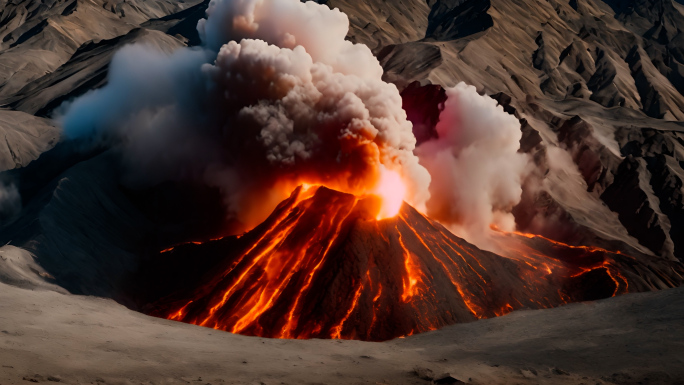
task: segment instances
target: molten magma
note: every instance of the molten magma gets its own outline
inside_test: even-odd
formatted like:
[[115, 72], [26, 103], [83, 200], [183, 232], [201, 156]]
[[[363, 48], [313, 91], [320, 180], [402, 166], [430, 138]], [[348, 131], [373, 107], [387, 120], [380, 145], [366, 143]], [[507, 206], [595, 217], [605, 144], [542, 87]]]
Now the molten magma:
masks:
[[400, 175], [396, 172], [382, 168], [380, 179], [378, 182], [372, 193], [381, 198], [381, 205], [376, 219], [380, 220], [394, 217], [398, 214], [405, 198], [407, 189], [405, 184]]
[[364, 178], [357, 179], [352, 185], [348, 180], [332, 180], [328, 179], [324, 181], [312, 178], [298, 178], [295, 182], [284, 180], [277, 188], [283, 196], [289, 196], [296, 187], [301, 187], [306, 196], [306, 191], [311, 191], [310, 189], [323, 186], [330, 189], [350, 194], [362, 199], [374, 196], [379, 199], [368, 199], [367, 206], [368, 212], [375, 212], [376, 221], [391, 218], [398, 214], [407, 194], [407, 186], [400, 173], [379, 164], [375, 172]]
[[[517, 309], [546, 308], [573, 301], [597, 299], [636, 290], [647, 290], [653, 287], [639, 279], [638, 274], [627, 274], [620, 270], [627, 266], [634, 271], [658, 268], [642, 266], [631, 258], [599, 248], [573, 247], [532, 235], [502, 233], [518, 254], [515, 258], [506, 258], [478, 249], [405, 204], [393, 218], [377, 221], [377, 197], [362, 198], [315, 186], [299, 187], [261, 226], [240, 237], [178, 247], [168, 252], [190, 261], [192, 256], [220, 253], [223, 262], [209, 272], [196, 290], [174, 294], [154, 304], [151, 314], [240, 334], [280, 338], [327, 338], [383, 340], [436, 329], [451, 324], [502, 315]], [[668, 287], [678, 282], [664, 282]]]

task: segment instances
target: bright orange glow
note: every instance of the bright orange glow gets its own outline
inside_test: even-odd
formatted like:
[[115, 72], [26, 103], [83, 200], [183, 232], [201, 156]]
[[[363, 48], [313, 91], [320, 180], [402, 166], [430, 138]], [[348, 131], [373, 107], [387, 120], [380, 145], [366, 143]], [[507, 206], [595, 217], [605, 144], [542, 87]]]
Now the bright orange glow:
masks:
[[[351, 188], [335, 181], [327, 181], [326, 183], [308, 182], [297, 182], [297, 185], [301, 186], [303, 199], [314, 194], [317, 188], [321, 186], [355, 195], [361, 198], [370, 195], [380, 198], [380, 206], [375, 220], [381, 220], [395, 217], [399, 212], [406, 196], [407, 192], [407, 187], [399, 173], [380, 166], [379, 177], [374, 186], [362, 185]], [[292, 183], [285, 183], [280, 187], [283, 191], [283, 195], [289, 194], [292, 188]]]
[[360, 284], [354, 295], [351, 307], [348, 310], [346, 314], [338, 325], [335, 327], [333, 329], [331, 337], [333, 339], [343, 339], [342, 332], [344, 325], [347, 321], [357, 306], [362, 290], [364, 286]]
[[379, 181], [372, 193], [378, 196], [382, 199], [382, 205], [378, 214], [377, 219], [380, 220], [395, 217], [399, 212], [403, 203], [407, 190], [406, 186], [399, 173], [386, 169], [383, 167], [381, 171], [381, 176]]
[[180, 309], [175, 313], [169, 316], [168, 319], [173, 320], [181, 321], [183, 318], [186, 314], [186, 308], [194, 301], [189, 301], [185, 306]]
[[418, 294], [418, 289], [417, 284], [422, 281], [420, 273], [420, 268], [413, 259], [410, 251], [406, 247], [401, 237], [401, 233], [397, 231], [399, 244], [401, 245], [404, 257], [404, 265], [406, 273], [406, 276], [403, 281], [403, 292], [401, 297], [403, 302], [408, 303], [412, 297]]
[[[380, 164], [376, 173], [372, 173], [365, 177], [351, 182], [345, 179], [328, 179], [315, 176], [301, 176], [291, 179], [283, 179], [273, 186], [271, 198], [277, 197], [278, 201], [284, 200], [291, 195], [293, 191], [299, 188], [300, 201], [314, 195], [318, 187], [325, 187], [329, 189], [353, 195], [361, 199], [371, 196], [379, 198], [379, 205], [374, 205], [377, 210], [376, 220], [381, 220], [395, 217], [401, 208], [408, 191], [407, 187], [399, 172], [391, 170]], [[260, 204], [265, 207], [273, 205], [271, 209], [275, 208], [275, 202], [265, 201]], [[257, 222], [250, 224], [249, 229], [253, 228], [266, 218], [260, 216]], [[263, 210], [258, 210], [259, 215], [263, 215]]]
[[[570, 278], [577, 278], [595, 270], [604, 270], [614, 285], [612, 297], [629, 292], [629, 282], [612, 262], [611, 255], [625, 255], [618, 251], [613, 252], [600, 247], [588, 246], [575, 246], [556, 241], [540, 235], [518, 232], [504, 232], [492, 224], [491, 228], [506, 238], [503, 242], [506, 246], [505, 256], [520, 258], [527, 264], [537, 269], [541, 266], [546, 276], [552, 276], [556, 271]], [[578, 265], [573, 266], [566, 263], [549, 253], [545, 253], [533, 248], [523, 241], [525, 239], [540, 242], [551, 250], [556, 249], [577, 252], [579, 256]], [[566, 294], [559, 291], [561, 299], [566, 303], [570, 302], [570, 298]], [[581, 259], [587, 256], [595, 257], [585, 261]]]
[[333, 243], [337, 238], [339, 234], [341, 225], [344, 221], [340, 221], [337, 225], [334, 237], [330, 239], [322, 255], [323, 256], [308, 275], [307, 280], [303, 288], [298, 294], [293, 306], [288, 316], [287, 322], [283, 329], [281, 336], [283, 338], [292, 338], [292, 331], [296, 326], [298, 321], [298, 317], [295, 318], [295, 312], [297, 309], [303, 294], [307, 293], [314, 277], [325, 260], [325, 258]]
[[305, 193], [310, 192], [312, 188], [314, 188], [318, 186], [314, 184], [305, 183], [302, 183], [302, 192]]
[[[178, 297], [162, 309], [164, 317], [240, 334], [279, 338], [319, 338], [384, 340], [437, 329], [450, 324], [500, 316], [519, 309], [548, 308], [571, 302], [587, 300], [587, 295], [605, 297], [626, 293], [634, 286], [620, 266], [621, 254], [596, 247], [569, 245], [532, 234], [497, 232], [496, 237], [509, 258], [482, 251], [406, 205], [400, 205], [393, 217], [376, 221], [378, 199], [364, 195], [343, 194], [315, 184], [302, 184], [258, 227], [242, 236], [226, 250], [226, 260], [205, 283], [189, 296]], [[388, 171], [387, 186], [400, 183], [396, 190], [403, 194], [401, 177]], [[197, 252], [186, 246], [172, 252]]]
[[502, 316], [507, 314], [513, 311], [514, 310], [513, 306], [509, 304], [505, 304], [500, 310], [496, 311], [494, 311], [497, 317], [498, 316]]

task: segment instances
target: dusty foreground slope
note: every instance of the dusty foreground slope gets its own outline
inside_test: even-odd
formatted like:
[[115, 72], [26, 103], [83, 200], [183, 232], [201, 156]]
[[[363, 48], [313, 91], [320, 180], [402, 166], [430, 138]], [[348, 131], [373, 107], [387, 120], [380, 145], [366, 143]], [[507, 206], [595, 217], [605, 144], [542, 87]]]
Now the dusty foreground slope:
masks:
[[627, 295], [602, 301], [570, 305], [548, 310], [515, 312], [503, 317], [447, 327], [442, 330], [382, 343], [333, 340], [275, 340], [241, 336], [186, 324], [149, 317], [129, 310], [111, 300], [26, 289], [0, 284], [0, 384], [21, 384], [59, 380], [63, 383], [153, 384], [425, 384], [447, 372], [468, 384], [674, 384], [684, 377], [684, 305], [684, 289]]

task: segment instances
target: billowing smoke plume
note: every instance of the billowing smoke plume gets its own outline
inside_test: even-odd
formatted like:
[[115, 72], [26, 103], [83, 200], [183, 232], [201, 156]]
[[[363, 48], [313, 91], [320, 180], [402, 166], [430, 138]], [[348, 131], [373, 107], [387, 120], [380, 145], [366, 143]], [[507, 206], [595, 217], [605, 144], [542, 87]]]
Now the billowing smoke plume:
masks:
[[211, 0], [206, 18], [197, 25], [204, 46], [196, 49], [181, 49], [169, 56], [139, 45], [127, 46], [111, 62], [108, 85], [69, 104], [62, 119], [66, 135], [113, 141], [127, 167], [126, 183], [149, 186], [166, 180], [196, 180], [222, 188], [230, 214], [247, 227], [260, 223], [299, 183], [320, 183], [339, 190], [355, 193], [373, 192], [385, 169], [399, 173], [408, 188], [407, 201], [476, 243], [484, 246], [491, 223], [507, 231], [515, 228], [511, 208], [520, 201], [522, 180], [529, 164], [527, 156], [518, 153], [521, 131], [517, 120], [497, 106], [495, 100], [478, 95], [474, 88], [461, 84], [447, 91], [448, 98], [437, 129], [439, 138], [423, 143], [414, 155], [416, 141], [396, 87], [381, 80], [383, 70], [368, 48], [345, 40], [350, 22], [342, 12], [312, 2], [302, 3], [297, 0]]
[[207, 11], [208, 18], [197, 25], [204, 46], [197, 49], [181, 49], [170, 56], [139, 46], [128, 46], [117, 53], [110, 66], [108, 85], [84, 96], [66, 107], [62, 122], [67, 136], [111, 140], [118, 148], [127, 167], [127, 183], [152, 184], [165, 180], [198, 180], [220, 187], [224, 192], [229, 210], [249, 228], [259, 222], [300, 182], [321, 183], [340, 190], [356, 193], [372, 192], [385, 169], [400, 174], [408, 189], [406, 200], [420, 207], [429, 197], [430, 176], [413, 153], [416, 141], [396, 87], [381, 80], [382, 68], [367, 46], [353, 44], [345, 40], [349, 25], [347, 17], [339, 11], [312, 2], [302, 3], [298, 0], [212, 0]]
[[491, 248], [488, 238], [492, 224], [505, 231], [515, 231], [515, 222], [511, 210], [521, 199], [523, 181], [530, 167], [528, 155], [519, 153], [521, 134], [520, 124], [515, 117], [503, 111], [494, 99], [479, 95], [474, 87], [461, 83], [446, 91], [448, 97], [436, 128], [439, 138], [422, 143], [417, 150], [421, 164], [427, 168], [433, 178], [430, 188], [431, 199], [427, 202], [427, 212], [429, 216], [447, 225], [457, 234], [463, 236], [482, 247]]

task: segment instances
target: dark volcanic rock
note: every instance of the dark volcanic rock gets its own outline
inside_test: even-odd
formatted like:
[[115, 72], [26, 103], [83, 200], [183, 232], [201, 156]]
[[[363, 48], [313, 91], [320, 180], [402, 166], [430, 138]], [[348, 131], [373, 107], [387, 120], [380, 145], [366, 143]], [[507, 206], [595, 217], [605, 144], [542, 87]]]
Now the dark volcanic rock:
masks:
[[[201, 284], [194, 290], [183, 289], [150, 305], [148, 310], [151, 314], [242, 334], [286, 338], [334, 338], [383, 340], [439, 328], [450, 324], [505, 314], [516, 309], [548, 307], [571, 301], [605, 298], [627, 290], [648, 290], [657, 281], [666, 286], [680, 283], [667, 279], [669, 265], [647, 267], [634, 259], [600, 249], [570, 247], [535, 236], [518, 238], [521, 260], [509, 259], [478, 249], [405, 204], [396, 217], [376, 221], [377, 203], [374, 198], [359, 198], [320, 187], [297, 189], [288, 200], [282, 202], [266, 221], [234, 242], [227, 244], [222, 240], [187, 246], [162, 253], [157, 263], [163, 263], [169, 253], [174, 259], [187, 260], [192, 255], [223, 254], [223, 262], [206, 272]], [[646, 271], [650, 268], [665, 275], [653, 280]], [[629, 266], [630, 274], [621, 274], [623, 264]]]
[[[0, 242], [23, 248], [35, 255], [38, 263], [54, 278], [54, 282], [75, 294], [92, 295], [112, 298], [133, 308], [149, 294], [160, 288], [152, 288], [136, 278], [146, 256], [157, 254], [158, 250], [169, 243], [182, 242], [201, 237], [216, 237], [216, 232], [225, 228], [221, 194], [218, 190], [191, 184], [167, 183], [141, 190], [132, 190], [121, 184], [118, 157], [102, 148], [87, 148], [82, 142], [61, 142], [27, 166], [0, 173], [0, 181], [6, 178], [16, 184], [23, 207], [20, 215], [11, 223], [0, 223]], [[203, 267], [201, 258], [195, 261]]]
[[491, 16], [487, 12], [491, 5], [490, 0], [428, 0], [432, 7], [428, 20], [429, 20], [426, 36], [427, 39], [442, 40], [453, 40], [471, 35], [485, 30], [493, 26], [493, 21]]
[[[654, 192], [659, 199], [660, 209], [668, 218], [670, 223], [670, 239], [675, 240], [681, 240], [684, 236], [684, 206], [682, 197], [684, 173], [680, 164], [671, 156], [659, 154], [653, 157], [646, 158], [648, 169], [652, 176], [650, 181], [653, 188]], [[684, 251], [680, 248], [676, 248], [674, 254], [679, 260], [684, 261]]]
[[204, 0], [204, 1], [192, 7], [180, 12], [157, 19], [151, 20], [142, 24], [142, 27], [149, 29], [159, 30], [173, 36], [182, 38], [188, 46], [197, 46], [201, 44], [200, 36], [197, 30], [197, 25], [198, 21], [206, 16], [206, 10], [210, 0]]
[[466, 383], [450, 375], [447, 375], [447, 376], [436, 379], [432, 382], [435, 384], [443, 385], [460, 384], [464, 384]]
[[447, 98], [445, 90], [440, 85], [429, 85], [421, 86], [418, 82], [414, 82], [402, 91], [402, 108], [406, 111], [408, 120], [412, 122], [413, 126], [413, 132], [417, 140], [417, 146], [430, 139], [439, 137], [436, 131], [436, 126], [439, 120], [439, 116], [444, 107], [444, 103]]
[[396, 84], [401, 89], [405, 87], [410, 83], [414, 81], [426, 78], [434, 68], [438, 67], [442, 62], [442, 56], [439, 46], [421, 42], [412, 42], [395, 45], [389, 45], [385, 47], [377, 53], [377, 57], [385, 70], [383, 80]]
[[668, 235], [670, 226], [666, 216], [661, 213], [656, 199], [650, 198], [654, 195], [649, 184], [650, 175], [649, 175], [644, 161], [628, 156], [619, 167], [614, 183], [605, 190], [601, 197], [611, 209], [619, 214], [621, 221], [630, 233], [638, 239], [646, 247], [658, 254], [665, 255], [673, 255], [674, 247]]

